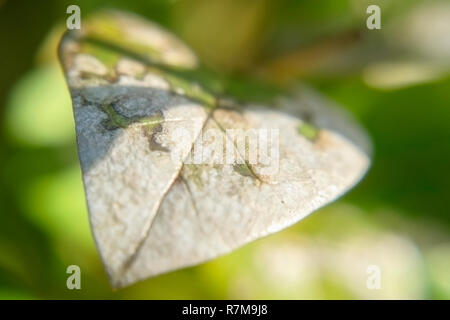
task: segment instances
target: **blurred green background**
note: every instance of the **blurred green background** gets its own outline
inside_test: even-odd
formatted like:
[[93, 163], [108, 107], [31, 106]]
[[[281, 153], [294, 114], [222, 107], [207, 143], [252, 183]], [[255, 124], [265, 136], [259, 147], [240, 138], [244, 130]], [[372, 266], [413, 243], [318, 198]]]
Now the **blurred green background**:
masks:
[[[124, 1], [112, 0], [56, 1], [0, 0], [0, 299], [108, 299], [173, 299], [177, 298], [204, 299], [278, 299], [368, 299], [450, 299], [450, 1], [424, 0], [308, 0], [184, 0]], [[255, 242], [225, 256], [202, 265], [159, 276], [118, 291], [111, 290], [90, 232], [75, 143], [75, 134], [69, 95], [56, 56], [56, 46], [65, 26], [66, 9], [69, 4], [79, 4], [82, 18], [105, 6], [135, 12], [161, 24], [186, 41], [211, 68], [231, 79], [244, 94], [253, 87], [237, 79], [245, 77], [286, 87], [297, 81], [303, 81], [350, 110], [356, 116], [372, 137], [375, 151], [373, 166], [361, 184], [339, 200], [315, 213], [291, 228]], [[72, 264], [80, 265], [82, 272], [82, 289], [70, 291], [66, 287], [66, 267]], [[368, 4], [378, 4], [381, 8], [381, 30], [367, 30]], [[381, 290], [369, 290], [366, 286], [368, 265], [378, 265], [381, 269]]]

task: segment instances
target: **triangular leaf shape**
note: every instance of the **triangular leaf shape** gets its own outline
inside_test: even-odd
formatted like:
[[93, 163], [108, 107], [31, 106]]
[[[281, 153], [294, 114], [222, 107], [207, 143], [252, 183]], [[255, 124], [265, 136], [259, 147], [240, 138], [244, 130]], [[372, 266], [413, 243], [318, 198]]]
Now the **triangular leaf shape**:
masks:
[[[96, 242], [113, 287], [123, 287], [145, 278], [203, 262], [233, 250], [246, 243], [282, 229], [298, 221], [313, 211], [335, 199], [359, 181], [369, 166], [368, 145], [366, 135], [351, 119], [332, 107], [326, 107], [328, 103], [309, 89], [299, 88], [291, 98], [279, 98], [275, 109], [256, 103], [241, 103], [217, 94], [207, 87], [215, 80], [196, 81], [191, 78], [199, 68], [198, 59], [192, 51], [174, 36], [156, 25], [136, 16], [116, 11], [108, 11], [96, 15], [85, 21], [81, 30], [67, 32], [61, 41], [59, 53], [71, 94], [76, 125], [78, 147], [91, 224]], [[278, 136], [268, 148], [278, 154], [275, 170], [268, 172], [266, 163], [249, 161], [248, 145], [239, 149], [229, 130], [263, 130]], [[201, 163], [195, 161], [197, 148], [203, 149]], [[223, 155], [230, 151], [234, 156], [230, 162]]]

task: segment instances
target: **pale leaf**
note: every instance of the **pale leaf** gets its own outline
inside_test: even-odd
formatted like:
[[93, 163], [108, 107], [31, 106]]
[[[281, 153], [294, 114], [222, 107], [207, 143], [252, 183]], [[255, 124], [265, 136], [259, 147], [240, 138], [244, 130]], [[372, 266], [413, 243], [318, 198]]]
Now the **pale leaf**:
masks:
[[[138, 17], [114, 11], [101, 13], [83, 22], [82, 30], [68, 32], [61, 41], [59, 53], [71, 94], [75, 119], [79, 154], [93, 234], [113, 287], [122, 287], [143, 279], [173, 270], [198, 264], [233, 250], [246, 243], [284, 228], [298, 221], [318, 208], [335, 199], [359, 181], [369, 166], [368, 144], [364, 134], [351, 120], [340, 112], [326, 107], [327, 103], [309, 89], [301, 88], [288, 98], [279, 98], [272, 109], [257, 103], [239, 103], [208, 88], [215, 80], [194, 81], [199, 63], [194, 53], [172, 35], [159, 27]], [[267, 173], [263, 164], [249, 162], [236, 146], [236, 160], [229, 164], [213, 162], [214, 153], [207, 154], [200, 164], [187, 164], [197, 142], [208, 140], [208, 144], [227, 143], [230, 139], [226, 129], [279, 129], [279, 162], [276, 172]], [[211, 128], [218, 134], [213, 141], [204, 136]], [[181, 128], [183, 133], [179, 140], [174, 138]], [[172, 157], [175, 150], [180, 157]]]

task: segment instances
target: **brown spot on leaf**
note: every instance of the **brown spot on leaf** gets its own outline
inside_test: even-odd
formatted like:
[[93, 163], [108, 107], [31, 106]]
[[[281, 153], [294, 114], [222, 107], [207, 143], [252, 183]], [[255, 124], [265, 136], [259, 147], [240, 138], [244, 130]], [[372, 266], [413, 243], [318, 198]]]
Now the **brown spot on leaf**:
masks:
[[157, 140], [157, 136], [162, 130], [162, 124], [160, 123], [155, 125], [150, 128], [147, 126], [143, 126], [144, 135], [148, 138], [149, 143], [149, 147], [151, 151], [155, 151], [170, 152], [170, 149], [167, 148], [160, 144]]
[[320, 130], [317, 135], [316, 139], [315, 140], [315, 145], [318, 149], [322, 150], [326, 150], [333, 146], [333, 144], [334, 144], [332, 135], [327, 131], [325, 130]]

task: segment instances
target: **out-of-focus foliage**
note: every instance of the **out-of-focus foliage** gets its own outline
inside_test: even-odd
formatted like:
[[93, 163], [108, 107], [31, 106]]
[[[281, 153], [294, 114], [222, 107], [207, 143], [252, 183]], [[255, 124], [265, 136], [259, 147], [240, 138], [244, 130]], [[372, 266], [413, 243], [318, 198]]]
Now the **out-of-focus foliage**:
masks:
[[[450, 298], [450, 147], [450, 3], [446, 1], [393, 0], [373, 1], [347, 0], [300, 1], [296, 0], [206, 0], [104, 1], [100, 0], [64, 1], [51, 0], [43, 2], [1, 0], [0, 5], [0, 60], [2, 64], [0, 81], [0, 299], [57, 298], [351, 298]], [[157, 277], [116, 292], [111, 291], [90, 233], [76, 150], [70, 101], [56, 58], [56, 46], [64, 26], [66, 6], [77, 3], [81, 8], [82, 18], [97, 9], [107, 6], [136, 12], [169, 28], [193, 47], [208, 66], [229, 79], [230, 86], [242, 95], [253, 96], [252, 85], [246, 79], [285, 86], [300, 80], [310, 84], [354, 113], [373, 137], [375, 150], [373, 167], [361, 184], [342, 199], [314, 214], [295, 226], [208, 263]], [[380, 5], [382, 12], [382, 30], [370, 31], [365, 28], [366, 7], [373, 2]], [[66, 287], [66, 267], [72, 264], [80, 265], [82, 272], [82, 291], [69, 291]], [[380, 290], [369, 290], [366, 286], [368, 265], [377, 265], [381, 268], [382, 286]]]

